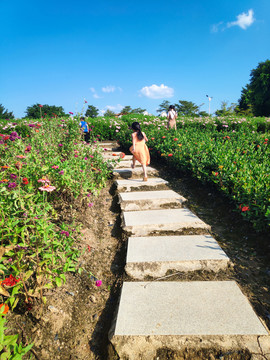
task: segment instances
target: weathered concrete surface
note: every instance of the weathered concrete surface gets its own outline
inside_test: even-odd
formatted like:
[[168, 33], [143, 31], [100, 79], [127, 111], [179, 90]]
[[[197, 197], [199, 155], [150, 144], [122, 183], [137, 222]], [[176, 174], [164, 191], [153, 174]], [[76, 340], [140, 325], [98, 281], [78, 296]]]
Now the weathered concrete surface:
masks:
[[[103, 155], [104, 159], [114, 159], [116, 160], [120, 158], [121, 161], [131, 161], [133, 156], [131, 155], [125, 155], [125, 157], [123, 159], [121, 158], [120, 157], [121, 152], [105, 152]], [[117, 155], [112, 155], [115, 154]]]
[[102, 147], [118, 147], [120, 146], [116, 143], [118, 142], [98, 142], [97, 144]]
[[210, 270], [217, 272], [221, 269], [226, 269], [231, 261], [220, 247], [215, 239], [209, 235], [185, 235], [183, 236], [164, 236], [142, 237], [130, 237], [128, 241], [127, 258], [125, 270], [128, 275], [137, 279], [143, 280], [145, 276], [151, 276], [156, 278], [164, 276], [168, 270], [183, 271]]
[[[118, 164], [117, 165], [116, 169], [125, 168], [130, 168], [131, 170], [132, 161], [124, 160], [123, 160]], [[135, 164], [136, 169], [137, 167], [141, 167], [141, 164], [137, 162]]]
[[132, 191], [148, 189], [158, 189], [166, 187], [167, 183], [169, 182], [161, 178], [149, 178], [147, 182], [143, 182], [142, 179], [123, 179], [117, 180], [113, 183], [116, 185], [118, 191], [128, 191], [126, 192]]
[[[118, 178], [119, 177], [125, 178], [136, 177], [142, 177], [143, 175], [143, 171], [141, 165], [140, 167], [136, 167], [135, 169], [130, 168], [116, 169], [113, 171], [113, 175]], [[158, 175], [158, 171], [155, 169], [149, 166], [147, 168], [147, 173], [148, 177], [152, 176], [156, 176]]]
[[165, 190], [161, 191], [145, 191], [139, 192], [119, 193], [119, 201], [122, 211], [126, 211], [151, 210], [166, 208], [170, 207], [171, 208], [181, 208], [183, 203], [187, 201], [185, 198], [172, 190]]
[[180, 209], [153, 210], [139, 211], [122, 212], [122, 220], [123, 230], [130, 235], [138, 236], [161, 235], [167, 232], [175, 232], [175, 235], [183, 234], [183, 230], [203, 230], [206, 232], [211, 229], [210, 226], [205, 223], [189, 210], [185, 208]]
[[226, 349], [248, 349], [260, 353], [256, 336], [260, 336], [260, 345], [265, 352], [269, 352], [269, 334], [267, 329], [256, 315], [247, 299], [234, 281], [195, 281], [193, 282], [124, 282], [116, 320], [111, 329], [109, 337], [114, 347], [121, 359], [135, 360], [140, 359], [153, 360], [157, 349], [164, 347], [176, 350], [180, 350], [186, 347], [190, 348], [211, 347]]

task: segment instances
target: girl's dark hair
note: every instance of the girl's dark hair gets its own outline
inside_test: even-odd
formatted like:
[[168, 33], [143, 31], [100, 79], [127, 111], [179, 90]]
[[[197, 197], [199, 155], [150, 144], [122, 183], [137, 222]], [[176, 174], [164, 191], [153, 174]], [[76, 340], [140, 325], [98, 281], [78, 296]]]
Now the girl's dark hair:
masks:
[[175, 110], [175, 106], [174, 105], [170, 105], [169, 108], [170, 111], [172, 109]]
[[133, 122], [131, 126], [132, 129], [136, 131], [138, 140], [143, 140], [144, 138], [144, 137], [140, 128], [140, 124], [137, 122]]

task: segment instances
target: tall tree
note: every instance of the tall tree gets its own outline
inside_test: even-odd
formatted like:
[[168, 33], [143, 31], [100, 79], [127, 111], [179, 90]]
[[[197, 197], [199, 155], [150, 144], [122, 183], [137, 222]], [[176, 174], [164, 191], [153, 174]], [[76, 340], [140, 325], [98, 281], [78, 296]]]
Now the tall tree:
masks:
[[270, 116], [270, 60], [266, 60], [265, 62], [261, 62], [257, 67], [251, 71], [250, 88], [251, 93], [250, 94], [251, 103], [253, 110], [255, 116]]
[[58, 116], [64, 116], [66, 115], [62, 106], [48, 105], [47, 104], [43, 105], [39, 104], [37, 104], [27, 107], [26, 111], [26, 117], [28, 118], [37, 119], [41, 117], [42, 116], [47, 116], [51, 117]]
[[222, 101], [221, 104], [221, 109], [218, 110], [214, 113], [218, 116], [226, 116], [234, 114], [234, 112], [236, 105], [235, 103], [231, 103], [231, 105], [229, 106], [227, 101]]
[[1, 103], [0, 106], [0, 119], [14, 119], [14, 117], [13, 112], [10, 112], [6, 109], [4, 107]]
[[165, 111], [166, 112], [168, 112], [169, 108], [170, 104], [171, 105], [169, 101], [168, 100], [164, 100], [159, 106], [159, 107], [156, 111], [159, 113], [161, 113]]
[[85, 114], [86, 117], [96, 118], [98, 115], [99, 111], [96, 107], [92, 105], [88, 105], [88, 107]]
[[134, 108], [136, 109], [132, 109], [131, 113], [138, 114], [142, 114], [145, 110], [146, 112], [146, 109], [138, 108]]
[[184, 116], [198, 116], [198, 115], [200, 108], [202, 105], [198, 106], [194, 103], [190, 101], [180, 100], [179, 99], [179, 103], [175, 104], [175, 108], [179, 115]]
[[116, 114], [114, 112], [109, 109], [107, 109], [103, 116], [108, 117], [114, 117]]
[[129, 106], [125, 106], [121, 111], [122, 114], [128, 114], [132, 112], [132, 108]]

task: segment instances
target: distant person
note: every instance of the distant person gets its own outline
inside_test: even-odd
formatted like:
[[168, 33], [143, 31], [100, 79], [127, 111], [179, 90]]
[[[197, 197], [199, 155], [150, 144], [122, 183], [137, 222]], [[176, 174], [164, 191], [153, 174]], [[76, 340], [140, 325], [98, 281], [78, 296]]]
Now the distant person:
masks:
[[175, 129], [175, 130], [177, 129], [176, 125], [177, 111], [176, 113], [175, 108], [172, 104], [171, 106], [170, 104], [169, 109], [167, 116], [168, 121], [167, 124], [167, 129]]
[[81, 117], [80, 120], [81, 120], [80, 122], [80, 126], [83, 132], [84, 136], [84, 140], [87, 144], [88, 143], [90, 142], [90, 138], [89, 127], [86, 121], [85, 122], [85, 117]]
[[133, 122], [131, 126], [132, 130], [133, 130], [132, 137], [132, 145], [130, 148], [130, 150], [133, 155], [132, 163], [131, 167], [134, 169], [136, 160], [142, 165], [144, 177], [143, 175], [143, 181], [147, 181], [148, 180], [147, 175], [147, 171], [146, 166], [150, 164], [150, 156], [148, 148], [146, 144], [148, 140], [145, 134], [141, 131], [140, 124], [137, 122]]

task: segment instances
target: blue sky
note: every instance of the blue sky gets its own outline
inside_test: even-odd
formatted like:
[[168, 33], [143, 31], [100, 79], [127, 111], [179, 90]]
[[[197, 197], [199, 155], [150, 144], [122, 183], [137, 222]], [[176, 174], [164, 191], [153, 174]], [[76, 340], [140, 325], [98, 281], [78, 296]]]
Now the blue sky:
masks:
[[209, 102], [205, 95], [212, 96], [211, 113], [220, 107], [221, 101], [235, 102], [239, 99], [242, 87], [249, 82], [250, 72], [258, 63], [270, 58], [270, 0], [243, 0], [209, 1], [195, 0], [186, 1], [176, 0], [131, 0], [127, 1], [117, 0], [38, 1], [0, 0], [1, 21], [0, 26], [0, 102], [17, 117], [22, 117], [27, 107], [36, 103], [63, 106], [66, 112], [81, 112], [85, 98], [89, 104], [95, 106], [103, 112], [108, 108], [118, 113], [123, 106], [129, 105], [133, 108], [141, 107], [154, 114], [163, 99], [175, 104], [179, 100], [193, 101], [198, 105], [203, 104], [201, 110], [208, 111]]

